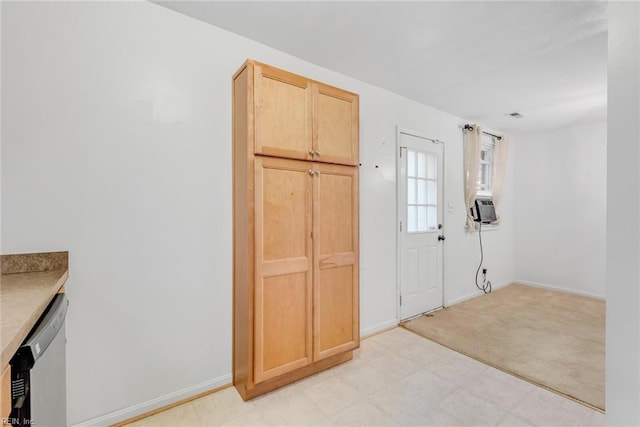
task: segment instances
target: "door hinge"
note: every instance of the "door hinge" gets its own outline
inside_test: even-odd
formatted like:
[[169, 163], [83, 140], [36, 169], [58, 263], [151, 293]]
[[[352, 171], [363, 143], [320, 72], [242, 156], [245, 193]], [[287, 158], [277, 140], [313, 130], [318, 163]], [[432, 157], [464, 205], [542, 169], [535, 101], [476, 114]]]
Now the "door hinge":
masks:
[[400, 221], [400, 229], [401, 233], [403, 229], [402, 226], [402, 221]]
[[399, 148], [400, 152], [399, 155], [401, 159], [402, 157], [402, 155], [403, 147], [401, 147]]
[[402, 305], [402, 296], [400, 293], [400, 305]]

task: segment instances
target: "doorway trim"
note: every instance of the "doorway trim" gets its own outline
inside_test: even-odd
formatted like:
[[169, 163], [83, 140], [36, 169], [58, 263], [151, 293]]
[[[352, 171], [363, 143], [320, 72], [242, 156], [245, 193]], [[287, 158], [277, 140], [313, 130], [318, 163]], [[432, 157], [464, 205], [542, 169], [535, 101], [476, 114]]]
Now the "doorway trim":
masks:
[[[396, 316], [399, 324], [405, 321], [401, 317], [401, 306], [400, 302], [401, 290], [401, 246], [400, 223], [399, 215], [401, 198], [400, 191], [401, 185], [400, 181], [401, 159], [400, 155], [401, 145], [401, 134], [409, 135], [437, 143], [442, 144], [442, 187], [443, 191], [442, 204], [443, 202], [441, 222], [443, 226], [443, 230], [446, 230], [445, 218], [446, 214], [445, 204], [446, 192], [446, 145], [443, 141], [429, 137], [420, 132], [397, 125], [396, 128], [396, 145], [395, 149], [396, 165], [396, 219], [395, 223], [396, 239]], [[446, 293], [445, 282], [446, 284], [445, 268], [446, 246], [443, 246], [442, 255], [442, 302], [441, 307], [424, 313], [438, 310], [445, 307]]]

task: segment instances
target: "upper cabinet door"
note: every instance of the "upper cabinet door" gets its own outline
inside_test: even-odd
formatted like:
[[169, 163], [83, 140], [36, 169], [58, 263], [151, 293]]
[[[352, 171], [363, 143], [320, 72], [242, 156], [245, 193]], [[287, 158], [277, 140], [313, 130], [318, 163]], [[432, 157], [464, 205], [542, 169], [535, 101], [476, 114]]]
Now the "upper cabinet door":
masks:
[[313, 83], [314, 101], [313, 144], [314, 160], [323, 162], [350, 165], [358, 165], [359, 132], [359, 99], [358, 95], [319, 83]]
[[255, 153], [265, 155], [297, 159], [312, 160], [313, 156], [311, 140], [312, 124], [312, 102], [311, 83], [305, 78], [262, 64], [254, 66], [254, 90], [255, 120], [254, 124], [255, 138]]

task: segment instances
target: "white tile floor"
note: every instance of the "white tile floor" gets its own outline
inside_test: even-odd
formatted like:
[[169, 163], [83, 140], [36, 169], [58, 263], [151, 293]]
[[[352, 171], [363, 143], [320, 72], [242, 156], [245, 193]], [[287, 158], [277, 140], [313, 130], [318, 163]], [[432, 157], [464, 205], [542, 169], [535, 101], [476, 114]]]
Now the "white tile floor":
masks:
[[250, 426], [273, 425], [312, 426], [347, 425], [368, 426], [381, 425], [450, 426], [604, 426], [604, 415], [584, 406], [497, 370], [432, 342], [401, 328], [397, 328], [364, 340], [351, 361], [248, 402], [243, 402], [234, 388], [229, 388], [137, 422], [131, 426], [203, 426], [226, 425]]

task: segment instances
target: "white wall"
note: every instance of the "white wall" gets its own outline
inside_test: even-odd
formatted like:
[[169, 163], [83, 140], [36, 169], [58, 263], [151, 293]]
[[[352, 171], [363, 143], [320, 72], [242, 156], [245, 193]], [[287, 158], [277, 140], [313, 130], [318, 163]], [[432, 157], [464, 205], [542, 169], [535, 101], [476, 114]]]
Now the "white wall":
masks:
[[608, 140], [607, 173], [607, 250], [606, 385], [606, 423], [610, 426], [640, 426], [640, 224], [640, 87], [640, 2], [610, 2], [608, 8], [609, 22], [608, 67]]
[[[480, 260], [480, 246], [478, 232], [469, 234], [465, 231], [466, 211], [464, 204], [463, 187], [462, 146], [461, 142], [452, 145], [445, 154], [446, 163], [445, 167], [446, 177], [445, 185], [446, 203], [445, 209], [449, 211], [446, 217], [445, 273], [445, 304], [447, 307], [483, 293], [475, 288], [475, 276]], [[481, 235], [484, 253], [484, 268], [488, 269], [487, 276], [495, 289], [513, 283], [515, 276], [515, 253], [514, 249], [515, 223], [515, 165], [513, 160], [512, 143], [510, 145], [502, 197], [496, 210], [501, 219], [501, 224], [496, 227], [483, 227]]]
[[[71, 302], [68, 318], [68, 398], [70, 423], [107, 424], [231, 381], [231, 75], [249, 57], [361, 94], [361, 328], [365, 335], [396, 323], [396, 285], [395, 150], [396, 124], [445, 141], [446, 204], [445, 282], [446, 302], [454, 302], [476, 293], [473, 278], [478, 258], [477, 235], [464, 235], [461, 132], [458, 126], [463, 120], [301, 60], [148, 2], [3, 3], [2, 19], [2, 203], [2, 253], [70, 250], [70, 277], [66, 288]], [[501, 229], [485, 234], [488, 272], [495, 285], [507, 283], [513, 279], [513, 182], [509, 183], [504, 197]]]
[[512, 143], [515, 152], [514, 161], [516, 169], [515, 184], [517, 190], [515, 214], [515, 256], [516, 262], [515, 277], [519, 282], [536, 284], [604, 298], [606, 291], [605, 281], [606, 229], [606, 120], [552, 131], [518, 136]]
[[[1, 174], [2, 166], [2, 120], [0, 120], [0, 190], [2, 187], [2, 172]], [[0, 193], [0, 247], [2, 240], [2, 203], [1, 190]], [[2, 79], [2, 55], [0, 54], [0, 82]], [[2, 2], [0, 2], [0, 26], [2, 21], [2, 14], [3, 6]], [[0, 100], [4, 100], [3, 93], [3, 89], [2, 84], [0, 84]], [[3, 42], [2, 38], [2, 31], [0, 31], [0, 53], [3, 51], [1, 46]], [[0, 101], [0, 117], [2, 117], [2, 107], [3, 101]]]

